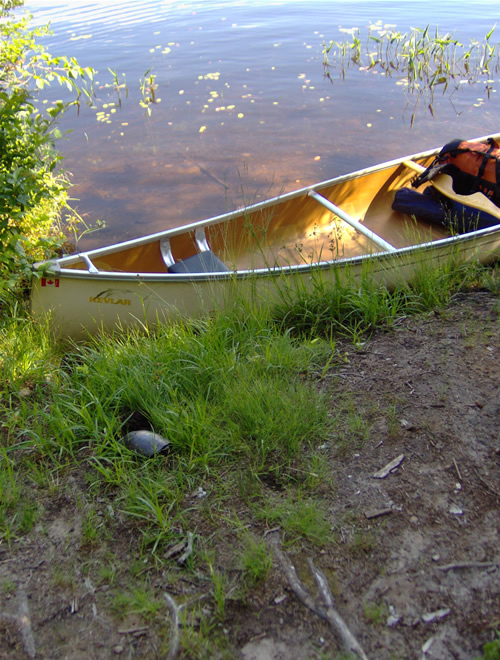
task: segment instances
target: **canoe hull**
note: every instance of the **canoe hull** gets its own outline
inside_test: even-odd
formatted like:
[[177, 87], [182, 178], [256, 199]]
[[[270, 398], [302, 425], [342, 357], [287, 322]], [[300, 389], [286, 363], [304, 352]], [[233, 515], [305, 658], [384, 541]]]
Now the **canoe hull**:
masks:
[[[316, 285], [319, 277], [323, 283], [361, 277], [364, 272], [389, 287], [408, 281], [421, 269], [433, 267], [447, 260], [490, 262], [500, 257], [500, 208], [492, 206], [489, 210], [499, 222], [494, 227], [452, 237], [446, 228], [394, 211], [393, 202], [397, 190], [410, 186], [415, 174], [432, 163], [439, 150], [435, 149], [392, 161], [316, 184], [270, 200], [200, 222], [167, 230], [137, 239], [35, 265], [31, 296], [32, 310], [36, 317], [50, 316], [52, 326], [57, 334], [77, 338], [99, 330], [109, 331], [135, 324], [149, 325], [181, 318], [195, 318], [234, 306], [237, 301], [262, 305], [276, 302], [293, 287], [303, 290]], [[473, 196], [467, 196], [462, 203], [473, 207]]]
[[234, 306], [236, 301], [260, 305], [271, 305], [279, 301], [285, 291], [302, 290], [319, 282], [334, 283], [340, 279], [359, 279], [364, 273], [390, 288], [412, 279], [421, 269], [436, 267], [453, 259], [462, 262], [488, 263], [500, 257], [500, 226], [478, 232], [446, 239], [412, 248], [405, 248], [391, 254], [383, 253], [295, 267], [233, 273], [193, 275], [189, 278], [174, 275], [162, 276], [152, 274], [122, 279], [94, 275], [90, 277], [72, 276], [65, 273], [34, 279], [32, 287], [32, 312], [37, 317], [43, 317], [49, 311], [51, 325], [57, 335], [79, 338], [98, 331], [111, 331], [132, 325], [153, 325], [183, 318], [199, 318]]

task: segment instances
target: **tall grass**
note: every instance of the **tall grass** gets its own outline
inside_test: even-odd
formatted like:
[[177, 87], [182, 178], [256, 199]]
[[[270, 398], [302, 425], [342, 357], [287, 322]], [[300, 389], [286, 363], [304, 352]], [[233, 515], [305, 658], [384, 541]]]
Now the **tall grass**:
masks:
[[[307, 383], [296, 384], [297, 373], [308, 369], [310, 361], [319, 350], [294, 344], [289, 337], [255, 319], [242, 320], [221, 316], [209, 321], [160, 328], [152, 338], [134, 331], [108, 340], [95, 340], [72, 355], [69, 368], [61, 373], [60, 388], [53, 402], [51, 416], [55, 412], [73, 421], [72, 428], [82, 444], [93, 443], [97, 454], [103, 456], [116, 451], [111, 439], [125, 433], [131, 420], [138, 415], [151, 428], [169, 439], [174, 454], [181, 460], [208, 469], [225, 461], [248, 460], [256, 471], [271, 469], [270, 454], [275, 452], [284, 463], [310, 435], [311, 431], [296, 412], [301, 407], [303, 412], [323, 409], [321, 401]], [[321, 428], [321, 413], [318, 411], [318, 424]], [[288, 420], [287, 432], [283, 427]]]
[[[214, 491], [216, 509], [227, 498], [241, 497], [249, 513], [260, 509], [269, 522], [276, 520], [293, 535], [323, 543], [328, 537], [326, 526], [320, 534], [307, 529], [305, 512], [289, 504], [265, 505], [265, 490], [300, 489], [305, 502], [321, 480], [322, 466], [316, 449], [328, 438], [334, 418], [328, 412], [328, 400], [314, 382], [341, 360], [335, 345], [339, 334], [358, 341], [378, 327], [390, 327], [404, 316], [447, 304], [459, 289], [480, 284], [498, 292], [498, 268], [480, 268], [451, 262], [436, 269], [423, 268], [413, 281], [391, 292], [366, 275], [357, 280], [313, 278], [305, 287], [283, 286], [277, 295], [278, 302], [267, 309], [240, 304], [230, 313], [221, 313], [209, 319], [159, 327], [146, 333], [136, 329], [90, 339], [82, 345], [57, 345], [46, 327], [35, 323], [16, 307], [0, 328], [1, 375], [0, 380], [0, 483], [5, 496], [0, 507], [0, 538], [8, 540], [29, 530], [39, 514], [30, 494], [33, 487], [56, 491], [62, 474], [76, 470], [82, 471], [91, 496], [107, 496], [138, 532], [141, 547], [158, 551], [192, 523], [190, 495], [201, 487]], [[128, 430], [150, 428], [170, 440], [170, 455], [148, 460], [131, 452], [120, 440]], [[97, 528], [86, 534], [96, 543]]]
[[280, 288], [279, 301], [273, 308], [272, 321], [283, 331], [302, 338], [321, 337], [326, 340], [336, 336], [345, 336], [354, 341], [367, 336], [377, 328], [383, 327], [390, 328], [403, 317], [449, 304], [457, 292], [476, 286], [485, 286], [493, 292], [498, 292], [498, 267], [482, 267], [470, 262], [463, 262], [458, 251], [438, 266], [431, 266], [424, 261], [416, 266], [412, 279], [408, 281], [402, 280], [390, 289], [378, 282], [371, 272], [370, 263], [360, 276], [333, 270], [333, 280], [324, 280], [321, 271], [314, 272], [307, 283], [298, 281]]
[[274, 309], [274, 321], [282, 331], [287, 331], [296, 336], [319, 336], [348, 335], [354, 338], [382, 325], [389, 326], [400, 316], [416, 311], [417, 303], [410, 289], [403, 287], [390, 292], [386, 287], [378, 285], [368, 274], [359, 279], [346, 277], [338, 272], [334, 272], [334, 282], [326, 282], [321, 276], [315, 277], [306, 286], [284, 287], [281, 292], [281, 300]]

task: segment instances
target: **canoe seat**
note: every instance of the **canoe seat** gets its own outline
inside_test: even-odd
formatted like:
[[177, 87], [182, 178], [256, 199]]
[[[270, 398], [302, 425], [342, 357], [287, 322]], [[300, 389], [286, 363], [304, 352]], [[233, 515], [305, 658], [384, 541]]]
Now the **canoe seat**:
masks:
[[169, 266], [168, 271], [170, 273], [198, 273], [221, 272], [228, 272], [229, 268], [210, 250], [205, 250], [192, 256], [174, 263], [175, 264]]

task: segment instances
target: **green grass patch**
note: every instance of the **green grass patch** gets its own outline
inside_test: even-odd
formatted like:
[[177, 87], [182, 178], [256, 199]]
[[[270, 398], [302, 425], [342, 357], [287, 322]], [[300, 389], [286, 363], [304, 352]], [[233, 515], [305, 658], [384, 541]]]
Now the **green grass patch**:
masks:
[[[376, 328], [389, 328], [406, 315], [447, 305], [458, 291], [479, 286], [498, 293], [499, 269], [463, 266], [453, 259], [436, 270], [423, 269], [412, 282], [390, 291], [365, 275], [360, 280], [338, 279], [329, 282], [315, 273], [307, 287], [280, 286], [277, 304], [263, 310], [240, 303], [235, 311], [208, 319], [159, 327], [155, 331], [131, 330], [104, 337], [95, 337], [80, 345], [55, 344], [46, 326], [34, 323], [18, 304], [2, 317], [0, 327], [0, 405], [1, 427], [0, 483], [3, 495], [0, 511], [0, 536], [8, 543], [31, 529], [41, 512], [32, 490], [52, 497], [62, 494], [68, 475], [77, 472], [86, 489], [81, 496], [81, 545], [92, 552], [108, 541], [113, 520], [96, 511], [95, 498], [104, 498], [125, 522], [139, 556], [149, 551], [160, 562], [163, 550], [182, 539], [188, 529], [195, 535], [207, 525], [214, 529], [220, 514], [229, 519], [231, 507], [240, 506], [258, 523], [282, 527], [289, 542], [300, 540], [321, 546], [333, 541], [327, 513], [315, 495], [329, 488], [327, 460], [319, 448], [329, 441], [340, 447], [349, 442], [363, 443], [370, 426], [363, 411], [350, 410], [348, 401], [339, 401], [335, 415], [317, 382], [347, 359], [337, 345], [343, 336], [360, 343]], [[141, 428], [153, 430], [170, 441], [169, 455], [148, 459], [127, 449], [120, 440], [128, 431]], [[249, 579], [258, 579], [267, 562], [257, 569], [260, 544], [248, 541], [246, 553], [239, 558]], [[188, 565], [196, 566], [201, 559], [195, 549]], [[208, 493], [206, 501], [192, 497], [200, 489]]]

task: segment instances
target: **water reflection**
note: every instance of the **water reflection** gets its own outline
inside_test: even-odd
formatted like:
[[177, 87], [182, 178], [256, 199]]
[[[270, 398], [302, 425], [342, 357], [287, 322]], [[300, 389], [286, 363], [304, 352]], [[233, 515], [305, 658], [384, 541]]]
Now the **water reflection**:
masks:
[[[471, 137], [499, 130], [494, 102], [478, 103], [482, 89], [467, 88], [453, 99], [438, 98], [433, 117], [423, 107], [413, 130], [409, 126], [413, 109], [396, 83], [373, 72], [352, 71], [344, 82], [324, 78], [321, 52], [323, 43], [339, 36], [339, 26], [363, 26], [380, 18], [408, 29], [426, 15], [426, 22], [441, 19], [440, 27], [467, 31], [478, 38], [483, 37], [486, 10], [489, 30], [494, 6], [487, 0], [458, 14], [449, 0], [436, 5], [428, 0], [406, 3], [343, 1], [230, 2], [84, 1], [56, 4], [35, 0], [27, 4], [40, 23], [51, 19], [55, 33], [50, 42], [51, 51], [74, 56], [99, 70], [95, 107], [67, 116], [62, 127], [73, 131], [62, 145], [66, 168], [73, 173], [73, 195], [78, 198], [77, 209], [88, 222], [104, 219], [107, 229], [84, 238], [84, 248], [133, 237], [221, 213], [233, 208], [385, 160], [435, 146], [457, 136]], [[139, 81], [148, 69], [155, 75], [156, 95], [160, 100], [149, 117], [140, 106]], [[110, 85], [113, 81], [108, 66], [125, 75], [128, 94], [119, 105]]]

